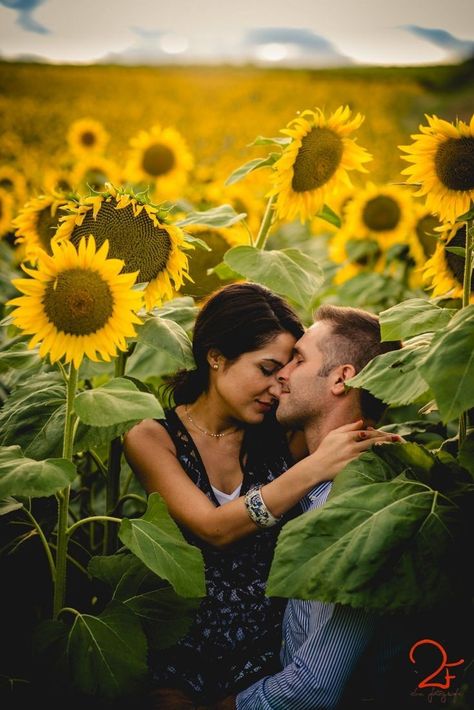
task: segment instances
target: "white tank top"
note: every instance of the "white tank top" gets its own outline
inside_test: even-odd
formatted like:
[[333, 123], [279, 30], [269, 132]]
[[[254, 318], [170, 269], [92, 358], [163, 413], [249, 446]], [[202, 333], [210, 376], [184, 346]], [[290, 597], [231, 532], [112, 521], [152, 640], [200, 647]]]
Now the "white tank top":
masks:
[[227, 494], [219, 490], [211, 485], [213, 491], [215, 496], [220, 504], [222, 505], [231, 501], [239, 497], [241, 488], [240, 484], [231, 494]]

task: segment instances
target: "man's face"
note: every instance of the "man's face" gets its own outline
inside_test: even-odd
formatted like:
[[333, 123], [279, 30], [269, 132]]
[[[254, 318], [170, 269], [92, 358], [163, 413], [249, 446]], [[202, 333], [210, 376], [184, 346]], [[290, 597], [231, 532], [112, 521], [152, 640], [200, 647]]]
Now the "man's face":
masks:
[[332, 328], [328, 322], [320, 321], [311, 326], [297, 342], [294, 349], [292, 359], [278, 372], [278, 379], [282, 387], [278, 406], [276, 412], [276, 416], [279, 422], [288, 427], [300, 427], [310, 420], [318, 417], [323, 414], [326, 408], [331, 401], [331, 380], [327, 377], [322, 377], [318, 375], [324, 363], [324, 356], [319, 344], [327, 342], [332, 336]]

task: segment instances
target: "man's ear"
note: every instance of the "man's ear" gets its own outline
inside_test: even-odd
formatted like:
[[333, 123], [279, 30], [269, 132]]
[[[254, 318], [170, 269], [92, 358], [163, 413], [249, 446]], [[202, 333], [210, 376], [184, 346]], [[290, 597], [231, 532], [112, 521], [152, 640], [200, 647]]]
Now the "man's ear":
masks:
[[338, 396], [344, 395], [348, 392], [345, 387], [345, 381], [355, 376], [356, 372], [355, 367], [351, 364], [346, 364], [338, 366], [334, 371], [333, 376], [333, 382], [331, 387], [331, 391], [333, 395]]

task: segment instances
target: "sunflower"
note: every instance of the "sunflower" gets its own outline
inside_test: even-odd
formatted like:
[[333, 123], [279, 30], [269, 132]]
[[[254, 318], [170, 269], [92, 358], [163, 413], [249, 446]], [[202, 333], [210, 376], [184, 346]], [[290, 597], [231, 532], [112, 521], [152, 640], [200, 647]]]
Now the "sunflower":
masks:
[[174, 199], [180, 197], [194, 163], [193, 158], [184, 139], [177, 130], [172, 127], [162, 127], [158, 124], [153, 126], [149, 132], [142, 131], [130, 141], [130, 152], [124, 175], [125, 180], [133, 184], [143, 184], [151, 186], [154, 190], [154, 196], [160, 201], [167, 199]]
[[307, 110], [291, 122], [281, 132], [291, 137], [292, 141], [274, 165], [274, 185], [268, 196], [277, 196], [276, 211], [278, 218], [293, 220], [298, 214], [302, 222], [316, 214], [331, 195], [338, 192], [344, 186], [351, 186], [348, 171], [355, 169], [363, 172], [367, 172], [363, 164], [371, 159], [370, 154], [347, 135], [359, 128], [364, 118], [358, 113], [352, 120], [350, 108], [341, 106], [327, 118], [319, 108], [315, 111]]
[[459, 121], [454, 125], [435, 116], [425, 115], [429, 126], [418, 126], [421, 133], [412, 135], [414, 143], [409, 146], [398, 146], [408, 154], [400, 157], [413, 164], [401, 171], [403, 175], [408, 175], [407, 182], [420, 185], [419, 190], [414, 194], [422, 196], [426, 195], [426, 206], [432, 212], [438, 215], [442, 221], [455, 222], [457, 218], [468, 211], [474, 198], [474, 114], [469, 124]]
[[0, 187], [0, 238], [2, 237], [10, 231], [12, 226], [13, 210], [13, 200], [11, 194], [4, 189]]
[[101, 123], [95, 119], [87, 118], [83, 118], [73, 122], [68, 129], [67, 139], [71, 152], [78, 157], [90, 154], [103, 152], [109, 140], [109, 136]]
[[424, 206], [417, 204], [415, 206], [415, 214], [416, 218], [415, 225], [415, 231], [416, 237], [422, 248], [425, 258], [426, 259], [430, 258], [433, 254], [435, 250], [438, 237], [434, 232], [438, 231], [441, 224], [438, 218]]
[[51, 255], [51, 240], [58, 226], [61, 213], [60, 209], [68, 204], [66, 199], [61, 196], [50, 194], [34, 198], [26, 203], [12, 223], [15, 228], [16, 244], [24, 245], [26, 258], [35, 259], [38, 250], [44, 250]]
[[333, 276], [333, 283], [339, 285], [360, 273], [364, 271], [376, 272], [381, 273], [385, 267], [384, 251], [378, 239], [356, 238], [352, 237], [342, 230], [331, 236], [328, 249], [328, 256], [338, 267]]
[[[454, 298], [463, 298], [464, 270], [465, 260], [463, 256], [447, 251], [446, 247], [458, 247], [465, 248], [467, 222], [459, 222], [452, 225], [446, 225], [440, 230], [444, 232], [444, 238], [439, 240], [432, 256], [426, 263], [423, 273], [423, 279], [427, 287], [432, 290], [433, 297], [444, 296]], [[474, 304], [474, 274], [472, 274], [470, 287], [471, 293], [470, 302]]]
[[188, 274], [188, 259], [182, 250], [191, 248], [185, 241], [184, 234], [178, 227], [167, 224], [159, 220], [158, 208], [147, 203], [135, 196], [119, 191], [111, 185], [107, 185], [108, 192], [83, 198], [75, 205], [71, 204], [62, 220], [54, 241], [70, 240], [77, 246], [82, 236], [93, 234], [99, 247], [108, 239], [110, 243], [110, 253], [112, 257], [122, 259], [124, 263], [124, 272], [139, 272], [138, 281], [147, 284], [144, 294], [146, 307], [150, 309], [166, 298], [172, 298], [175, 290], [179, 290]]
[[9, 165], [2, 165], [0, 168], [0, 187], [10, 193], [12, 196], [14, 203], [18, 204], [22, 204], [25, 202], [27, 195], [27, 184], [24, 175], [13, 167]]
[[60, 169], [52, 169], [46, 170], [43, 176], [42, 182], [45, 192], [56, 194], [66, 195], [74, 192], [72, 177], [70, 169], [65, 168]]
[[415, 217], [413, 199], [401, 188], [394, 185], [387, 185], [377, 186], [369, 181], [365, 188], [358, 191], [347, 205], [345, 212], [345, 223], [343, 228], [345, 232], [358, 238], [377, 239], [384, 247], [388, 247], [395, 243], [406, 241], [409, 234], [413, 229]]
[[190, 225], [185, 227], [186, 232], [201, 239], [211, 248], [210, 252], [200, 248], [196, 249], [189, 261], [189, 274], [192, 280], [192, 284], [186, 284], [181, 288], [181, 293], [199, 300], [231, 280], [222, 280], [215, 274], [208, 274], [207, 271], [222, 262], [224, 254], [232, 247], [241, 244], [248, 244], [249, 240], [247, 231], [240, 229], [238, 224], [230, 228], [218, 228], [196, 225]]
[[34, 334], [27, 347], [32, 348], [41, 343], [39, 353], [41, 357], [49, 356], [52, 364], [64, 357], [66, 363], [71, 362], [78, 369], [85, 355], [95, 361], [102, 359], [108, 361], [117, 354], [117, 350], [127, 350], [126, 338], [136, 335], [134, 324], [142, 323], [136, 314], [142, 303], [142, 294], [133, 288], [137, 273], [120, 274], [124, 263], [117, 259], [107, 259], [108, 247], [106, 240], [97, 252], [92, 234], [87, 241], [84, 236], [80, 241], [78, 250], [70, 241], [52, 245], [52, 257], [42, 251], [38, 256], [38, 269], [23, 268], [31, 278], [15, 278], [12, 282], [23, 295], [9, 300], [6, 304], [16, 306], [12, 313], [13, 323], [27, 334]]
[[99, 155], [93, 155], [85, 157], [76, 163], [71, 173], [71, 181], [75, 189], [79, 191], [87, 190], [87, 194], [91, 191], [98, 192], [104, 190], [106, 183], [110, 183], [117, 184], [120, 180], [120, 169], [116, 163]]

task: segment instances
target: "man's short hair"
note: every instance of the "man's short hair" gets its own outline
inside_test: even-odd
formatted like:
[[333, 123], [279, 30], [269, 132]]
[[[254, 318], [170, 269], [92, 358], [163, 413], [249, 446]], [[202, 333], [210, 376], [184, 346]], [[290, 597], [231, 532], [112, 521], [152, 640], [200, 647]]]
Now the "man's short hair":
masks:
[[[357, 308], [324, 304], [317, 309], [314, 315], [315, 322], [324, 321], [331, 325], [333, 337], [325, 343], [321, 343], [319, 347], [323, 353], [324, 363], [319, 373], [320, 376], [327, 376], [334, 367], [344, 364], [352, 364], [358, 373], [377, 355], [400, 349], [402, 345], [401, 341], [381, 341], [381, 334], [379, 317], [373, 313]], [[382, 417], [387, 405], [366, 390], [359, 389], [362, 414], [365, 418], [376, 422]]]

